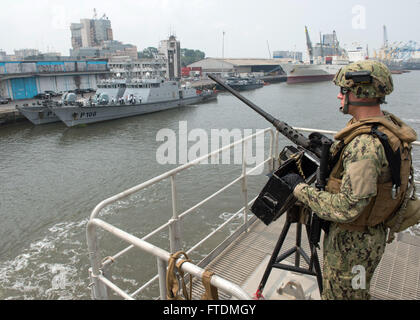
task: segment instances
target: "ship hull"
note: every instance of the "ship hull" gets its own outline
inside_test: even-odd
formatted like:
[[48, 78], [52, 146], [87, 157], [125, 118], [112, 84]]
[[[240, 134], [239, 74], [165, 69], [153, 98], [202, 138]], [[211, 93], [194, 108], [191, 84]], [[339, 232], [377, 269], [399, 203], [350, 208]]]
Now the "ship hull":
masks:
[[287, 82], [288, 84], [305, 83], [312, 82], [331, 81], [334, 77], [334, 75], [314, 75], [310, 76], [288, 76], [287, 78]]
[[70, 106], [49, 107], [66, 126], [71, 127], [83, 124], [87, 124], [117, 119], [134, 116], [157, 112], [174, 108], [208, 101], [216, 99], [215, 93], [210, 95], [191, 97], [183, 99], [172, 100], [152, 103], [147, 103], [132, 105], [100, 106], [90, 106], [86, 107]]
[[32, 123], [36, 125], [46, 124], [55, 122], [59, 122], [60, 120], [48, 107], [44, 106], [18, 106], [17, 108], [20, 113]]
[[239, 86], [234, 85], [230, 86], [234, 89], [238, 91], [242, 91], [251, 90], [257, 89], [263, 87], [263, 84], [252, 84], [248, 85], [242, 85], [244, 86], [238, 85]]
[[283, 64], [281, 66], [287, 75], [287, 83], [291, 84], [300, 83], [314, 82], [327, 81], [331, 81], [335, 75], [338, 71], [343, 65], [330, 65], [324, 64], [319, 65], [313, 64], [314, 65], [296, 64]]
[[[229, 84], [230, 87], [237, 91], [243, 91], [252, 90], [256, 89], [261, 88], [265, 85], [261, 83], [257, 83], [255, 84], [247, 84], [243, 85]], [[224, 91], [225, 90], [224, 87], [220, 86], [221, 85], [216, 85], [216, 89], [220, 91]]]

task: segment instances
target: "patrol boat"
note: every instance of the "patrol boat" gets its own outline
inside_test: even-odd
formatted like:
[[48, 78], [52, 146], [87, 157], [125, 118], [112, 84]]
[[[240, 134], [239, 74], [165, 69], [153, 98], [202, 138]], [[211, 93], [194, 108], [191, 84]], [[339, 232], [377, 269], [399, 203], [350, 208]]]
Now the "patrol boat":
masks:
[[106, 80], [99, 84], [95, 95], [88, 99], [79, 100], [72, 104], [52, 103], [47, 107], [67, 126], [70, 127], [82, 124], [86, 124], [145, 114], [216, 99], [217, 95], [213, 91], [207, 90], [203, 91], [199, 91], [187, 85], [180, 86], [178, 81], [168, 80], [157, 78], [152, 78], [134, 79], [128, 78], [126, 79], [112, 79]]
[[20, 106], [16, 105], [16, 109], [32, 123], [36, 125], [51, 123], [55, 122], [59, 122], [60, 120], [47, 106], [46, 100], [41, 103], [37, 103], [32, 105], [26, 104]]

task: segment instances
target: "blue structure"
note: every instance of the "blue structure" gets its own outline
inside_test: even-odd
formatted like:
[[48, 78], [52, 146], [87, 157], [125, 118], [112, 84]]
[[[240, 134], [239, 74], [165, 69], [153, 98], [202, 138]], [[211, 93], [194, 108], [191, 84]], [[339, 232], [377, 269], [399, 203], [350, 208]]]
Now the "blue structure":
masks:
[[30, 77], [26, 78], [23, 78], [11, 79], [11, 83], [13, 95], [13, 100], [26, 99], [32, 98], [36, 95], [38, 94], [37, 86], [35, 77]]
[[78, 88], [83, 89], [92, 88], [96, 89], [96, 82], [98, 76], [101, 77], [105, 74], [109, 73], [108, 62], [105, 60], [74, 60], [72, 61], [8, 61], [0, 62], [0, 94], [13, 99], [14, 100], [29, 99], [46, 90], [59, 91], [66, 91]]

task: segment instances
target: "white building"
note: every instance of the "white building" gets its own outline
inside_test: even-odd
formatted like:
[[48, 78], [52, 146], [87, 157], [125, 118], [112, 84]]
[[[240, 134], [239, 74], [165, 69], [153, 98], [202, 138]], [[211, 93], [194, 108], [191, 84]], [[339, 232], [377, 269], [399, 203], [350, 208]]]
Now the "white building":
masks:
[[104, 41], [113, 40], [113, 34], [111, 26], [111, 22], [105, 15], [99, 19], [81, 19], [79, 23], [73, 23], [70, 25], [71, 35], [71, 40], [73, 49], [94, 47], [102, 45]]
[[167, 74], [167, 68], [166, 70], [167, 63], [166, 59], [162, 54], [154, 59], [142, 59], [132, 60], [130, 57], [126, 56], [113, 57], [108, 63], [111, 73], [113, 77], [126, 77], [129, 75], [134, 78], [138, 78], [157, 77], [166, 78]]
[[182, 75], [181, 72], [181, 51], [180, 42], [176, 40], [176, 36], [171, 35], [168, 40], [163, 40], [160, 42], [158, 51], [165, 56], [167, 64], [167, 77], [170, 79], [180, 79]]

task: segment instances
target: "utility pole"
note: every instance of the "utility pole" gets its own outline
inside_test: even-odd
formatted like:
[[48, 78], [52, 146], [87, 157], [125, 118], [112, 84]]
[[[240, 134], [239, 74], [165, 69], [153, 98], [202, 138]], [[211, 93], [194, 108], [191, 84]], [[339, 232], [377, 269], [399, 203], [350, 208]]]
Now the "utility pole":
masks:
[[224, 41], [225, 31], [222, 31], [222, 72], [221, 76], [223, 79], [224, 59]]
[[269, 46], [269, 42], [267, 39], [268, 54], [269, 52], [269, 59], [271, 59], [271, 51]]

